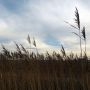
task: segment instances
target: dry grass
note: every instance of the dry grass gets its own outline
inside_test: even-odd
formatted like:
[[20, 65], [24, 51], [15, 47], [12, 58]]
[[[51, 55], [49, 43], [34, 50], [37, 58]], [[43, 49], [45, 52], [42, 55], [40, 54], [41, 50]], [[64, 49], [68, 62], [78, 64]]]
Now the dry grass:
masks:
[[27, 54], [27, 52], [23, 46], [20, 48], [16, 43], [17, 49], [18, 47], [17, 52], [9, 52], [3, 45], [3, 53], [0, 53], [0, 90], [89, 90], [90, 88], [90, 68], [90, 62], [87, 57], [85, 57], [81, 58], [77, 56], [77, 57], [72, 53], [68, 56], [67, 56], [64, 48], [62, 45], [61, 53], [62, 51], [62, 55], [59, 54], [55, 52], [51, 55], [47, 52], [46, 56], [38, 53], [37, 54], [33, 53]]
[[[27, 51], [23, 45], [20, 45], [20, 46], [16, 43], [15, 42], [16, 48], [16, 52], [10, 52], [10, 51], [6, 49], [4, 45], [2, 45], [2, 51], [0, 54], [0, 90], [90, 90], [90, 61], [87, 56], [86, 53], [86, 39], [85, 28], [83, 28], [82, 33], [85, 43], [85, 54], [80, 56], [74, 55], [72, 52], [71, 54], [67, 56], [66, 52], [63, 46], [61, 44], [61, 54], [54, 52], [53, 51], [52, 55], [47, 52], [46, 55], [40, 54], [39, 55], [35, 39], [33, 39], [33, 44], [36, 49], [36, 54], [32, 52], [31, 51], [31, 40], [29, 34], [27, 38], [29, 45], [30, 43], [30, 53], [28, 50]], [[77, 27], [74, 26], [70, 24], [73, 27], [79, 30], [79, 34], [78, 34], [74, 32], [74, 34], [78, 35], [80, 39], [80, 48], [82, 48], [81, 46], [81, 36], [80, 31], [81, 31], [80, 27], [80, 23], [79, 14], [77, 8], [76, 9], [75, 14], [76, 18], [75, 20], [77, 24]], [[82, 49], [81, 50], [81, 55], [82, 53]], [[69, 24], [68, 21], [67, 23]]]

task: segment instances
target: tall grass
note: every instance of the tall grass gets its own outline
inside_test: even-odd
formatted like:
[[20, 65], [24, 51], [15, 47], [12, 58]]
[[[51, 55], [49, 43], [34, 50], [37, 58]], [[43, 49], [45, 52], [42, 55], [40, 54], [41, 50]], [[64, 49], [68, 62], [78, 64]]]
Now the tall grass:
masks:
[[[75, 17], [75, 21], [77, 25], [77, 27], [79, 31], [79, 36], [81, 37], [81, 30], [80, 19], [78, 9], [76, 7], [75, 15], [76, 19]], [[82, 58], [82, 48], [81, 43], [82, 45], [81, 40], [81, 38], [80, 39], [80, 43], [81, 55]]]
[[[90, 61], [87, 56], [86, 53], [86, 38], [85, 27], [83, 27], [82, 32], [81, 31], [84, 40], [85, 42], [85, 57], [84, 55], [81, 59], [81, 56], [75, 55], [72, 53], [69, 54], [71, 55], [67, 55], [67, 54], [62, 44], [61, 47], [61, 54], [54, 51], [51, 55], [47, 51], [46, 55], [38, 53], [37, 45], [35, 39], [33, 39], [33, 43], [32, 43], [29, 35], [28, 34], [27, 40], [30, 45], [30, 54], [29, 52], [22, 44], [18, 45], [19, 44], [15, 43], [16, 47], [16, 51], [15, 52], [11, 52], [7, 49], [6, 49], [4, 45], [2, 45], [2, 52], [0, 52], [0, 90], [90, 90]], [[76, 17], [75, 21], [76, 21], [78, 27], [71, 25], [72, 26], [79, 29], [79, 33], [80, 33], [80, 23], [79, 14], [77, 8], [76, 9], [75, 15]], [[31, 44], [33, 44], [37, 51], [37, 53], [36, 54], [31, 51]], [[81, 34], [78, 34], [74, 32], [80, 39], [80, 44], [82, 39]], [[82, 55], [82, 51], [81, 49], [81, 53]], [[81, 48], [81, 43], [80, 46]]]
[[84, 39], [85, 43], [85, 55], [87, 55], [86, 46], [86, 36], [85, 27], [83, 27], [82, 31], [82, 35]]
[[85, 51], [84, 52], [86, 56], [86, 39], [85, 27], [82, 28], [84, 29], [81, 29], [80, 16], [77, 8], [76, 7], [75, 14], [75, 19], [74, 20], [77, 26], [73, 25], [68, 22], [64, 21], [72, 27], [78, 30], [79, 32], [78, 33], [74, 32], [73, 33], [78, 36], [80, 40], [79, 39], [80, 45], [80, 52], [81, 50], [80, 56], [82, 57], [83, 56], [82, 52], [83, 54], [82, 44], [82, 40], [84, 40], [85, 42]]
[[79, 56], [76, 57], [72, 52], [68, 57], [65, 50], [63, 46], [62, 46], [61, 50], [62, 54], [56, 53], [55, 50], [52, 54], [52, 55], [47, 52], [47, 54], [45, 55], [42, 54], [28, 53], [24, 46], [20, 45], [19, 47], [19, 45], [15, 43], [17, 51], [15, 52], [10, 52], [6, 49], [4, 45], [3, 46], [3, 52], [0, 53], [0, 90], [89, 90], [90, 88], [89, 83], [90, 85], [90, 77], [89, 79], [90, 71], [90, 63], [87, 57], [80, 58]]
[[[18, 88], [21, 90], [43, 90], [41, 89], [48, 90], [61, 90], [63, 87], [63, 90], [74, 90], [72, 89], [78, 90], [82, 89], [83, 90], [89, 90], [90, 88], [89, 86], [90, 82], [89, 83], [90, 79], [89, 77], [90, 71], [88, 69], [90, 68], [89, 65], [87, 67], [84, 61], [84, 65], [82, 68], [81, 62], [83, 61], [79, 60], [81, 61], [64, 61], [49, 59], [51, 60], [47, 59], [49, 60], [32, 60], [27, 62], [26, 60], [22, 60], [16, 61], [18, 60], [10, 61], [5, 61], [7, 60], [1, 61], [0, 67], [1, 66], [2, 68], [0, 69], [2, 76], [2, 78], [0, 80], [2, 80], [0, 86], [0, 90], [2, 87], [7, 88], [2, 90], [10, 90], [10, 88], [13, 88], [15, 90]], [[82, 70], [83, 68], [83, 73], [82, 73], [81, 69]], [[84, 89], [84, 88], [88, 88], [89, 89]], [[24, 89], [27, 88], [29, 89]]]

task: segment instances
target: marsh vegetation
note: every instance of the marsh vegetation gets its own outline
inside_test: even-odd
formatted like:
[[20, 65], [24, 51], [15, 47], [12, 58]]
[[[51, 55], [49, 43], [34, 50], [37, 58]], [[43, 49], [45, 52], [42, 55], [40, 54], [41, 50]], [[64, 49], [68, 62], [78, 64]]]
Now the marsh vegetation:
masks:
[[[78, 10], [76, 7], [75, 14], [75, 19], [77, 26], [72, 25], [68, 22], [65, 23], [67, 23], [79, 31], [79, 33], [73, 32], [73, 33], [79, 37], [80, 47], [80, 55], [76, 55], [72, 53], [71, 52], [68, 56], [63, 46], [62, 44], [61, 47], [60, 53], [55, 52], [55, 51], [51, 54], [48, 53], [48, 52], [45, 54], [40, 54], [36, 43], [35, 38], [33, 38], [33, 43], [31, 43], [30, 37], [28, 34], [27, 40], [30, 45], [30, 49], [31, 48], [31, 44], [33, 44], [36, 50], [36, 53], [32, 52], [31, 49], [27, 50], [22, 44], [18, 45], [19, 44], [15, 43], [16, 47], [16, 51], [14, 52], [12, 52], [7, 49], [6, 49], [4, 45], [2, 45], [2, 52], [0, 52], [0, 90], [90, 90], [90, 61], [88, 57], [87, 58], [86, 48], [86, 39], [85, 28], [84, 26], [82, 30], [81, 28], [79, 15]], [[84, 40], [85, 42], [85, 47], [84, 52], [83, 54], [82, 45], [82, 40]]]

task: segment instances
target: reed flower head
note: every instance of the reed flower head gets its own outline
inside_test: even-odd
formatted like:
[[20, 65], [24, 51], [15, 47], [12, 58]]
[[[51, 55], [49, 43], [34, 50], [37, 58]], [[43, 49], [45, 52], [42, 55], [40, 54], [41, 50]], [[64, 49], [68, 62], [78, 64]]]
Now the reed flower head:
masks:
[[82, 35], [84, 39], [85, 41], [86, 39], [85, 27], [83, 27], [82, 31]]
[[31, 43], [31, 42], [29, 34], [28, 35], [27, 40], [30, 45]]
[[75, 18], [76, 16], [75, 21], [75, 22], [80, 30], [80, 21], [78, 9], [76, 7], [75, 14]]
[[36, 48], [36, 42], [34, 37], [33, 40], [33, 44]]

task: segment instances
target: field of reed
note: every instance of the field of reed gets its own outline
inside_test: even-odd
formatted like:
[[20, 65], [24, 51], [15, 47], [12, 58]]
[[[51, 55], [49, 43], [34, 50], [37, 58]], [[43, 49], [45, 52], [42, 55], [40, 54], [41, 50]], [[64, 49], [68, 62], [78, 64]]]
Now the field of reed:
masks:
[[[0, 52], [0, 90], [90, 90], [90, 61], [88, 57], [87, 58], [86, 45], [86, 37], [85, 28], [84, 26], [82, 30], [81, 28], [79, 14], [78, 10], [76, 7], [75, 14], [75, 22], [77, 25], [76, 27], [68, 22], [65, 22], [75, 29], [76, 29], [80, 32], [73, 32], [75, 35], [79, 37], [80, 49], [80, 55], [75, 55], [72, 53], [71, 52], [68, 56], [63, 46], [62, 44], [61, 47], [60, 53], [55, 52], [55, 51], [50, 54], [48, 52], [45, 54], [40, 54], [36, 43], [35, 38], [33, 38], [33, 43], [32, 44], [31, 42], [30, 36], [28, 34], [27, 40], [30, 45], [30, 50], [27, 50], [22, 44], [18, 45], [19, 44], [15, 43], [16, 47], [16, 51], [12, 52], [7, 49], [6, 49], [4, 45], [2, 45], [2, 52]], [[31, 44], [35, 47], [36, 51], [36, 53], [32, 52], [31, 48]], [[83, 51], [82, 45], [82, 41], [84, 41], [85, 45], [85, 47]]]
[[[36, 54], [32, 52], [33, 53], [24, 52], [21, 50], [20, 50], [19, 46], [17, 46], [18, 48], [17, 52], [9, 52], [3, 45], [3, 51], [4, 52], [0, 53], [0, 90], [90, 90], [90, 62], [87, 56], [80, 57], [78, 56], [73, 56], [75, 55], [71, 53], [71, 54], [67, 56], [63, 46], [61, 50], [62, 54], [61, 54], [54, 52], [53, 51], [52, 55], [47, 52], [46, 55], [40, 54], [38, 53]], [[23, 50], [25, 51], [24, 48]]]

